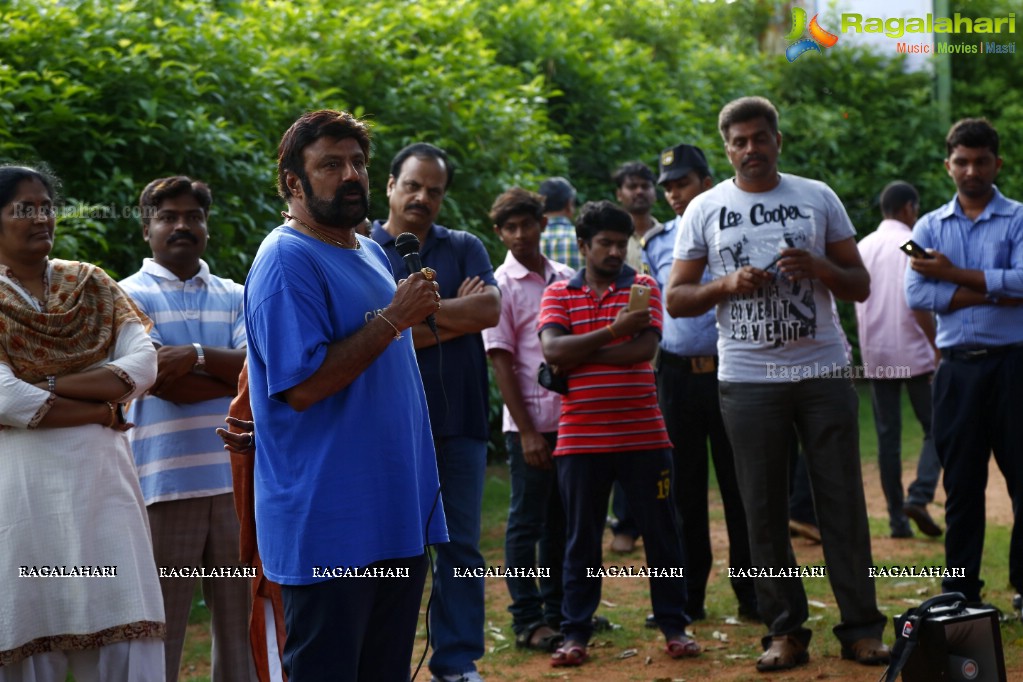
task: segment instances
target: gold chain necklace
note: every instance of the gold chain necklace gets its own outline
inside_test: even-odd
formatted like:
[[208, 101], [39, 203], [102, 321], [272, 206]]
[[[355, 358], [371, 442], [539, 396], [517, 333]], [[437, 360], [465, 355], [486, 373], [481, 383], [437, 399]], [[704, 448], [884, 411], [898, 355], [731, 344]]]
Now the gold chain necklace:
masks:
[[341, 248], [352, 250], [356, 250], [361, 248], [361, 244], [356, 236], [355, 246], [349, 246], [329, 236], [324, 234], [297, 218], [291, 215], [286, 212], [282, 211], [281, 214], [285, 219], [293, 220], [310, 231], [323, 242], [335, 245]]

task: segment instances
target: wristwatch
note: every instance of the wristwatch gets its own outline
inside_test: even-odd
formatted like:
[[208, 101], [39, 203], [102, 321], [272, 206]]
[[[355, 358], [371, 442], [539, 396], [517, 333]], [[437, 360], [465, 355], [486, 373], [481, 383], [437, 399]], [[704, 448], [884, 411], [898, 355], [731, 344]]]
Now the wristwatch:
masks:
[[197, 358], [192, 370], [197, 371], [205, 370], [206, 362], [204, 351], [200, 343], [192, 343], [197, 355]]

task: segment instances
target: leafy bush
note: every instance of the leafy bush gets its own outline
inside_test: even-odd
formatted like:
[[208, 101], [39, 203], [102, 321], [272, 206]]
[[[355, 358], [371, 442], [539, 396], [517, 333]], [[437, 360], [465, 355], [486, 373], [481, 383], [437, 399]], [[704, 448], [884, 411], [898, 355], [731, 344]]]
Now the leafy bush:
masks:
[[[852, 49], [836, 49], [789, 64], [764, 38], [785, 17], [776, 4], [643, 0], [628, 3], [473, 0], [362, 1], [206, 0], [9, 0], [0, 9], [0, 161], [47, 160], [63, 179], [70, 209], [61, 221], [55, 255], [97, 262], [118, 277], [128, 276], [148, 253], [134, 207], [142, 187], [154, 177], [182, 173], [210, 182], [215, 199], [207, 257], [214, 272], [242, 281], [262, 237], [281, 221], [275, 187], [276, 146], [283, 131], [304, 111], [326, 107], [347, 109], [370, 120], [375, 130], [371, 217], [387, 216], [385, 189], [390, 159], [405, 144], [423, 139], [447, 148], [458, 170], [440, 221], [479, 234], [498, 263], [504, 256], [486, 217], [493, 198], [512, 184], [533, 188], [548, 175], [568, 175], [584, 200], [612, 197], [611, 171], [624, 160], [639, 159], [655, 166], [659, 150], [684, 141], [703, 147], [718, 180], [731, 174], [715, 125], [721, 105], [743, 94], [764, 94], [778, 103], [782, 118], [784, 171], [824, 179], [841, 195], [862, 237], [879, 222], [875, 196], [890, 179], [904, 178], [919, 186], [925, 211], [948, 200], [954, 190], [942, 168], [944, 130], [927, 74], [904, 72], [901, 60]], [[953, 116], [987, 115], [1007, 133], [1023, 113], [1023, 75], [1009, 58], [953, 56]], [[979, 0], [951, 4], [965, 15], [1004, 15], [1015, 9], [1014, 0]], [[1007, 167], [999, 183], [1009, 197], [1023, 194], [1022, 177]], [[1023, 140], [1004, 134], [1002, 155], [1009, 163], [1023, 156]], [[842, 310], [848, 333], [853, 334], [848, 308]], [[671, 215], [664, 203], [655, 210], [662, 219]]]

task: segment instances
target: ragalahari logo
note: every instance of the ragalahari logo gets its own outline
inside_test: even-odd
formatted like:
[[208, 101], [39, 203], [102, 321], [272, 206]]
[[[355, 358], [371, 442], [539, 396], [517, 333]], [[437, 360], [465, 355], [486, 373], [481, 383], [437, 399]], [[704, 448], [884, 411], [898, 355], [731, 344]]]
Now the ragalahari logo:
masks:
[[[819, 15], [815, 14], [807, 27], [807, 13], [802, 7], [793, 7], [792, 12], [792, 29], [786, 37], [786, 41], [794, 41], [787, 48], [785, 53], [788, 61], [792, 62], [807, 51], [814, 50], [821, 54], [821, 48], [831, 48], [838, 42], [838, 36], [827, 31], [820, 26], [818, 22]], [[805, 30], [809, 31], [810, 38], [801, 38]]]

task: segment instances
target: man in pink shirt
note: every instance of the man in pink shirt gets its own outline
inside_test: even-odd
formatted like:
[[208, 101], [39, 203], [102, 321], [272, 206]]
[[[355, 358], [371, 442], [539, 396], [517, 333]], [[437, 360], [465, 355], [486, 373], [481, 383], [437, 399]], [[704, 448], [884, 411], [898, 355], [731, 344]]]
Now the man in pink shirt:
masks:
[[497, 197], [490, 212], [495, 231], [509, 250], [505, 261], [494, 273], [501, 291], [501, 317], [497, 326], [483, 330], [483, 340], [504, 402], [503, 423], [511, 475], [511, 498], [505, 541], [506, 564], [509, 569], [537, 569], [538, 577], [506, 577], [512, 602], [510, 606], [517, 647], [553, 652], [561, 642], [562, 567], [565, 545], [565, 517], [552, 460], [561, 408], [559, 395], [540, 386], [537, 381], [538, 369], [544, 359], [536, 327], [542, 295], [547, 284], [570, 278], [575, 273], [570, 267], [546, 258], [540, 250], [540, 237], [547, 222], [543, 212], [544, 200], [540, 195], [515, 187]]
[[[909, 258], [898, 248], [911, 238], [911, 227], [918, 218], [919, 199], [917, 190], [907, 182], [895, 181], [885, 187], [879, 199], [884, 219], [875, 231], [858, 243], [860, 255], [870, 275], [872, 293], [866, 301], [855, 304], [861, 354], [866, 376], [869, 380], [878, 442], [880, 477], [888, 508], [891, 537], [906, 538], [914, 536], [908, 520], [913, 519], [923, 533], [934, 538], [943, 532], [928, 513], [927, 506], [933, 499], [941, 468], [931, 436], [931, 379], [935, 366], [935, 324], [931, 312], [910, 310], [902, 287]], [[915, 414], [923, 429], [924, 441], [917, 468], [917, 478], [910, 486], [904, 503], [901, 473], [901, 388], [904, 384]]]

